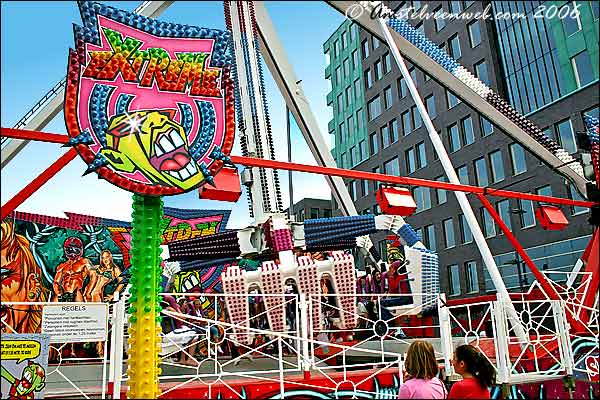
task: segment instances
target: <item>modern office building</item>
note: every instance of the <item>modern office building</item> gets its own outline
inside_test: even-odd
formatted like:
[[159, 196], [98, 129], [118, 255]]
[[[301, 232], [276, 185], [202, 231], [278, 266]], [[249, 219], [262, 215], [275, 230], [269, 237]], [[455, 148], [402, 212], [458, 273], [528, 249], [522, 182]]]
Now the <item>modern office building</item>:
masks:
[[338, 166], [350, 168], [369, 157], [366, 146], [366, 125], [364, 101], [364, 84], [362, 80], [362, 63], [359, 46], [359, 31], [358, 26], [347, 19], [332, 35], [323, 46], [327, 62], [325, 77], [331, 84], [331, 90], [327, 96], [327, 104], [333, 109], [333, 117], [328, 126], [329, 134], [335, 134], [335, 142], [333, 152], [333, 156]]
[[[533, 19], [537, 3], [561, 9], [566, 2], [497, 1], [491, 4], [496, 12], [505, 9], [523, 12], [528, 18], [507, 21], [481, 20], [412, 20], [413, 25], [555, 139], [567, 150], [579, 156], [574, 132], [583, 130], [582, 113], [598, 114], [598, 25], [596, 2], [576, 2], [582, 10], [578, 21]], [[493, 125], [420, 70], [408, 64], [411, 75], [426, 105], [435, 128], [440, 134], [461, 182], [475, 185], [568, 197], [579, 196], [565, 180]], [[363, 75], [368, 156], [352, 167], [360, 170], [429, 179], [446, 180], [444, 171], [435, 153], [414, 103], [387, 46], [361, 29], [360, 47]], [[453, 193], [425, 188], [411, 188], [419, 208], [407, 220], [418, 231], [427, 247], [437, 251], [440, 258], [442, 290], [450, 297], [489, 293], [495, 291]], [[570, 270], [586, 245], [593, 229], [587, 223], [587, 211], [580, 209], [563, 209], [571, 224], [563, 231], [545, 231], [537, 224], [534, 214], [537, 203], [490, 197], [503, 219], [540, 268], [557, 271]], [[527, 268], [476, 197], [468, 197], [508, 288], [513, 290], [527, 287], [533, 279]], [[388, 4], [394, 11], [404, 6], [422, 7], [425, 3], [431, 12], [440, 9], [453, 13], [482, 11], [490, 1], [453, 1], [403, 2], [393, 1]], [[359, 213], [376, 213], [380, 211], [374, 196], [376, 186], [365, 181], [351, 181], [348, 186]], [[381, 253], [385, 253], [385, 234], [372, 236]], [[337, 155], [338, 140], [345, 134], [335, 129]]]
[[[331, 200], [309, 198], [305, 198], [293, 204], [292, 214], [297, 222], [301, 222], [307, 219], [324, 218], [328, 218], [332, 216]], [[288, 213], [289, 207], [283, 213]]]

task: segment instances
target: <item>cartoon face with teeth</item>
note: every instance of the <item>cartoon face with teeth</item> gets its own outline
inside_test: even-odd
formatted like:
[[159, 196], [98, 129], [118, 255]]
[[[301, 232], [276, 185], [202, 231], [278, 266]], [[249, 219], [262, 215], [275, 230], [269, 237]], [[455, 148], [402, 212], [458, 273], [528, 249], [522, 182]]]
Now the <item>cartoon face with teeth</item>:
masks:
[[107, 146], [101, 150], [101, 154], [105, 156], [112, 167], [118, 171], [131, 172], [139, 171], [153, 183], [174, 186], [184, 190], [188, 190], [198, 185], [204, 180], [204, 176], [197, 166], [188, 149], [187, 138], [183, 127], [174, 121], [175, 110], [144, 110], [115, 116], [110, 120], [106, 135]]
[[40, 392], [45, 387], [46, 375], [44, 368], [39, 364], [28, 360], [28, 365], [23, 369], [21, 379], [19, 379], [11, 374], [3, 365], [1, 368], [1, 376], [11, 384], [10, 390], [8, 396], [9, 399], [34, 399], [35, 397], [34, 392]]

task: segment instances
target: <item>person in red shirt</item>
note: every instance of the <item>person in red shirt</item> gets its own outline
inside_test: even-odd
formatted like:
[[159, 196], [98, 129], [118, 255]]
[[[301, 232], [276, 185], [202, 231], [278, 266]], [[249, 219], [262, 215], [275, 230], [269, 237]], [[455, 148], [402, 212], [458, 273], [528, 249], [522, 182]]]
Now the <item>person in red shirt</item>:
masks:
[[456, 348], [452, 362], [455, 372], [462, 376], [463, 380], [454, 383], [448, 395], [448, 399], [490, 399], [490, 392], [489, 388], [495, 383], [496, 375], [495, 369], [484, 355], [479, 352], [476, 348], [470, 345], [462, 345]]

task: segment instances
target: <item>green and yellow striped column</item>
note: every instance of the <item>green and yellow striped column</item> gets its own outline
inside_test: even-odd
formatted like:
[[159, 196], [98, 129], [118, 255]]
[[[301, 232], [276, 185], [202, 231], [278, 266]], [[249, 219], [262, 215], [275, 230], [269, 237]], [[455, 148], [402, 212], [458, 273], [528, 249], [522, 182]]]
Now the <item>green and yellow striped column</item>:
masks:
[[133, 199], [130, 278], [129, 323], [129, 331], [128, 371], [129, 381], [127, 397], [131, 399], [156, 399], [160, 394], [159, 386], [161, 337], [160, 310], [158, 295], [161, 287], [160, 246], [161, 242], [160, 225], [163, 213], [163, 203], [161, 197], [156, 197], [134, 194]]

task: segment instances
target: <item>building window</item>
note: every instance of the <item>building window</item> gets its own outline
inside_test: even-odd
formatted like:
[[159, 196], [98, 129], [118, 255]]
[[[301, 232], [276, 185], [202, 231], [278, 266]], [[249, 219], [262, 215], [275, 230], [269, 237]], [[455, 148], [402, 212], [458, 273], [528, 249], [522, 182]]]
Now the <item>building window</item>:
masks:
[[364, 73], [364, 77], [366, 84], [367, 89], [371, 88], [373, 84], [373, 79], [372, 81], [371, 73], [370, 69], [367, 69]]
[[342, 140], [346, 138], [347, 134], [345, 128], [345, 123], [343, 122], [341, 122], [339, 126], [340, 137]]
[[485, 84], [489, 86], [490, 85], [490, 81], [487, 66], [487, 64], [485, 60], [483, 60], [475, 64], [475, 72], [477, 77]]
[[377, 49], [380, 45], [380, 42], [378, 38], [374, 36], [372, 36], [372, 39], [373, 49]]
[[329, 54], [329, 50], [330, 49], [326, 50], [324, 54], [325, 54], [326, 67], [330, 65], [331, 61], [330, 52]]
[[369, 193], [369, 181], [367, 180], [362, 180], [363, 192], [363, 196], [367, 196]]
[[596, 20], [599, 18], [600, 10], [600, 2], [596, 1], [597, 0], [593, 0], [589, 2], [592, 10], [592, 14], [595, 20]]
[[362, 108], [356, 111], [356, 129], [360, 131], [363, 125], [363, 120], [364, 116]]
[[371, 99], [368, 103], [368, 113], [369, 121], [371, 121], [378, 117], [381, 113], [382, 112], [381, 105], [381, 101], [379, 95]]
[[441, 6], [434, 10], [434, 14], [435, 22], [436, 32], [438, 32], [443, 29], [446, 25], [446, 20], [443, 18], [439, 17], [443, 11], [442, 7]]
[[[582, 28], [581, 22], [579, 18], [579, 11], [575, 7], [574, 2], [569, 2], [563, 6], [559, 12], [560, 15], [565, 15], [562, 21], [566, 36], [569, 36], [581, 30]], [[560, 12], [564, 12], [561, 14]]]
[[421, 142], [416, 145], [417, 161], [417, 167], [418, 169], [423, 168], [427, 166], [427, 161], [425, 143]]
[[354, 119], [352, 115], [350, 115], [347, 120], [349, 137], [353, 136], [355, 132], [354, 129]]
[[343, 62], [344, 72], [344, 77], [349, 77], [350, 75], [350, 61], [347, 57]]
[[571, 153], [575, 153], [577, 150], [575, 139], [572, 126], [570, 119], [567, 119], [556, 124], [556, 130], [558, 133], [559, 143], [567, 152]]
[[357, 78], [354, 82], [354, 85], [355, 99], [358, 99], [357, 100], [361, 98], [360, 94], [361, 92], [360, 80], [358, 79]]
[[390, 138], [392, 143], [395, 143], [398, 139], [398, 123], [397, 119], [394, 118], [391, 122], [390, 125], [391, 128], [390, 133]]
[[536, 225], [536, 221], [534, 213], [534, 208], [532, 200], [525, 200], [519, 199], [519, 210], [521, 226], [522, 228], [526, 228], [531, 227]]
[[399, 168], [398, 157], [395, 157], [391, 159], [384, 163], [384, 173], [388, 175], [397, 176], [399, 175]]
[[382, 71], [382, 66], [380, 61], [376, 61], [374, 65], [375, 79], [375, 81], [380, 80], [383, 74]]
[[334, 42], [334, 58], [337, 58], [339, 55], [340, 50], [339, 47], [339, 42], [340, 41], [336, 40]]
[[390, 144], [389, 129], [387, 125], [386, 125], [381, 128], [382, 148], [385, 148], [389, 146]]
[[505, 179], [505, 175], [501, 151], [498, 150], [490, 153], [490, 157], [492, 177], [492, 182], [495, 183], [499, 182]]
[[497, 208], [500, 218], [508, 228], [511, 232], [512, 230], [512, 225], [510, 215], [511, 217], [511, 212], [510, 203], [508, 199], [501, 201], [497, 203]]
[[366, 144], [367, 143], [363, 140], [359, 142], [359, 149], [360, 159], [361, 161], [366, 159], [368, 156], [367, 151]]
[[509, 146], [511, 158], [512, 172], [513, 175], [517, 175], [527, 171], [527, 168], [525, 154], [523, 147], [519, 143], [514, 143]]
[[463, 129], [463, 133], [465, 146], [471, 144], [475, 141], [475, 138], [473, 128], [472, 118], [470, 116], [461, 120], [461, 124]]
[[460, 100], [451, 92], [447, 90], [446, 89], [446, 94], [448, 109], [450, 109], [459, 104], [460, 102]]
[[342, 70], [341, 72], [341, 67], [336, 67], [335, 72], [336, 78], [336, 82], [339, 86], [340, 85], [342, 81], [342, 75], [341, 77]]
[[461, 184], [469, 185], [469, 181], [468, 170], [466, 164], [462, 166], [458, 167], [456, 171], [458, 177]]
[[358, 53], [358, 50], [354, 50], [352, 53], [353, 70], [361, 67]]
[[346, 97], [346, 104], [347, 104], [349, 108], [352, 101], [352, 87], [350, 86], [348, 86], [345, 91]]
[[[442, 204], [447, 202], [447, 191], [443, 189], [436, 189], [437, 201], [438, 205]], [[442, 182], [447, 182], [447, 180], [445, 176], [440, 176], [434, 179], [437, 181]]]
[[379, 148], [378, 143], [377, 133], [373, 133], [370, 135], [371, 155], [374, 155], [378, 153], [379, 152]]
[[479, 287], [477, 267], [477, 263], [474, 261], [470, 261], [465, 263], [466, 281], [466, 286], [467, 293], [474, 293], [479, 292]]
[[339, 94], [337, 97], [337, 103], [338, 111], [341, 112], [343, 111], [344, 107], [343, 97], [342, 94]]
[[450, 56], [454, 58], [454, 59], [458, 59], [462, 56], [458, 35], [455, 35], [449, 39], [449, 45], [448, 45], [450, 52]]
[[385, 75], [391, 71], [391, 60], [390, 53], [388, 52], [386, 52], [383, 57], [383, 71]]
[[406, 96], [408, 91], [404, 78], [401, 77], [398, 81], [398, 89], [400, 97], [401, 98], [407, 97]]
[[461, 139], [459, 129], [457, 124], [452, 124], [452, 125], [448, 127], [448, 133], [450, 148], [450, 152], [454, 152], [458, 150], [462, 147]]
[[384, 93], [385, 107], [387, 109], [389, 109], [393, 104], [392, 90], [390, 86], [388, 86], [388, 87], [384, 89]]
[[451, 248], [455, 247], [456, 243], [455, 242], [455, 237], [453, 223], [452, 217], [443, 221], [443, 228], [445, 243], [445, 248]]
[[310, 211], [310, 218], [313, 219], [319, 218], [319, 209], [317, 208], [311, 208]]
[[470, 45], [472, 48], [478, 46], [481, 42], [481, 36], [480, 25], [478, 20], [476, 20], [471, 23], [468, 26]]
[[429, 225], [424, 228], [424, 245], [430, 250], [435, 251], [437, 250], [435, 234], [435, 229], [434, 225]]
[[[373, 190], [374, 192], [378, 190], [378, 188], [379, 182], [375, 181], [373, 181]], [[372, 171], [375, 174], [380, 174], [381, 171], [379, 166], [376, 167], [372, 169]]]
[[546, 185], [536, 189], [536, 194], [540, 195], [541, 196], [552, 196], [552, 190], [550, 185]]
[[411, 148], [405, 151], [405, 159], [407, 171], [408, 175], [416, 171], [417, 167], [416, 166], [416, 160], [415, 149]]
[[587, 51], [585, 50], [571, 58], [571, 62], [578, 88], [584, 86], [594, 80], [594, 73], [590, 57]]
[[461, 5], [461, 1], [457, 0], [454, 0], [450, 1], [450, 9], [451, 13], [457, 15], [461, 13], [462, 9]]
[[369, 55], [369, 51], [368, 40], [366, 39], [362, 41], [362, 49], [363, 59], [367, 58]]
[[460, 213], [459, 218], [459, 223], [462, 237], [461, 237], [463, 245], [464, 244], [471, 243], [473, 240], [473, 238], [471, 230], [468, 224], [464, 215]]
[[353, 160], [352, 166], [359, 163], [361, 161], [360, 158], [358, 146], [354, 146], [351, 148], [351, 152]]
[[425, 187], [418, 187], [413, 190], [413, 194], [417, 207], [415, 212], [417, 213], [431, 208], [431, 202], [430, 189]]
[[495, 223], [492, 217], [489, 213], [486, 208], [481, 208], [481, 215], [483, 223], [483, 232], [486, 238], [494, 237], [496, 234]]
[[403, 113], [402, 114], [403, 132], [404, 136], [405, 136], [409, 135], [412, 131], [411, 122], [411, 118], [410, 111], [407, 111]]
[[330, 218], [332, 215], [332, 210], [330, 209], [324, 209], [323, 212], [323, 217], [326, 218]]
[[305, 211], [306, 210], [302, 209], [299, 211], [299, 215], [298, 218], [299, 222], [300, 222], [304, 221], [305, 217]]
[[426, 109], [429, 115], [430, 119], [435, 119], [437, 115], [436, 111], [435, 102], [435, 98], [433, 94], [425, 98], [425, 103]]
[[416, 106], [413, 106], [411, 110], [412, 112], [414, 124], [414, 128], [415, 130], [421, 127], [422, 125], [422, 121], [421, 116]]
[[355, 160], [356, 160], [354, 156], [355, 148], [356, 147], [352, 147], [349, 151], [348, 153], [349, 159], [349, 168], [353, 167], [355, 164]]
[[461, 294], [460, 275], [459, 266], [455, 264], [448, 266], [448, 277], [450, 296], [455, 296]]
[[486, 159], [484, 157], [474, 160], [476, 184], [481, 187], [485, 187], [489, 185], [487, 170], [487, 166]]
[[[568, 193], [569, 197], [573, 200], [580, 201], [585, 201], [585, 200], [579, 193], [572, 184], [568, 184]], [[577, 206], [573, 206], [572, 208], [571, 206], [571, 213], [572, 215], [576, 215], [588, 212], [588, 208], [584, 207]]]
[[424, 26], [423, 22], [420, 22], [414, 27], [416, 31], [420, 32], [424, 37], [425, 35]]
[[480, 117], [481, 127], [482, 134], [484, 137], [490, 135], [494, 132], [494, 127], [492, 123], [484, 117]]

